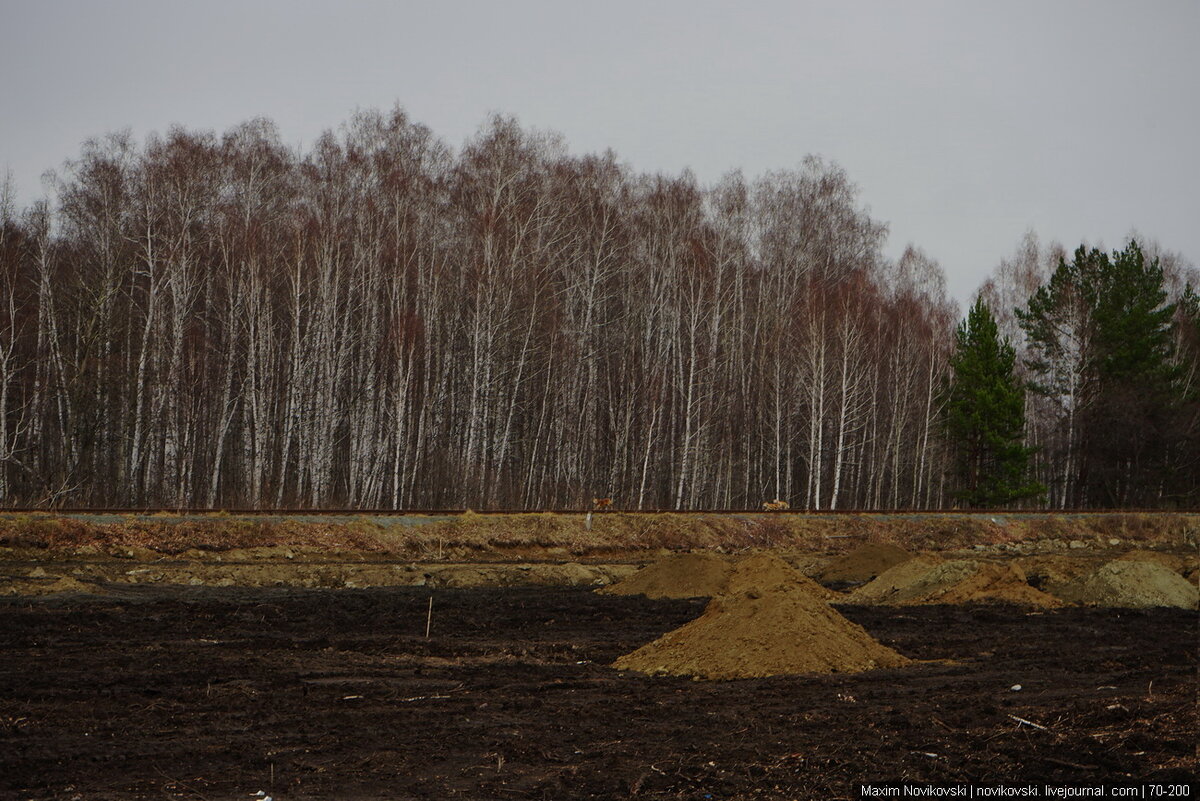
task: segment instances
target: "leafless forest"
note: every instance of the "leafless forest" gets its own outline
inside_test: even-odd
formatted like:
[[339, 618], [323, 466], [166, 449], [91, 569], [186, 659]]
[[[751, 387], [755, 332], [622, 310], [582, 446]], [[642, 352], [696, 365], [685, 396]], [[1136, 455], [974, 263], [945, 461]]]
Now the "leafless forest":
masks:
[[[398, 111], [362, 114], [303, 153], [284, 145], [272, 124], [260, 119], [219, 135], [178, 130], [137, 145], [125, 134], [92, 141], [57, 175], [51, 200], [23, 210], [4, 202], [0, 230], [0, 503], [19, 504], [224, 507], [565, 508], [605, 495], [624, 508], [747, 508], [774, 497], [813, 509], [948, 507], [954, 488], [940, 412], [959, 311], [945, 294], [940, 266], [915, 248], [895, 262], [882, 255], [887, 226], [871, 217], [844, 170], [819, 158], [751, 180], [735, 172], [710, 187], [688, 175], [636, 174], [614, 155], [573, 156], [559, 139], [496, 116], [457, 151]], [[1027, 433], [1049, 506], [1072, 505], [1073, 425], [1049, 399], [1029, 399]], [[1030, 238], [982, 290], [1016, 345], [1023, 340], [1012, 313], [1051, 272], [1058, 253]], [[1172, 293], [1180, 294], [1190, 269], [1182, 259], [1162, 251]], [[1196, 381], [1196, 346], [1180, 326], [1178, 357]], [[1165, 491], [1140, 503], [1180, 504]], [[1182, 440], [1195, 443], [1195, 418]]]

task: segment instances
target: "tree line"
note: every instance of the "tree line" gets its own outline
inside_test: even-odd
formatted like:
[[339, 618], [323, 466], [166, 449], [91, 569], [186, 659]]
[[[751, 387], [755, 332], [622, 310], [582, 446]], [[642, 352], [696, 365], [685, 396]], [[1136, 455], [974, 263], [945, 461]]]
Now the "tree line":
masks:
[[[1019, 426], [1021, 442], [1014, 436], [1002, 437], [1010, 451], [1009, 466], [1021, 474], [1003, 481], [998, 499], [1030, 475], [1037, 481], [1019, 496], [1042, 495], [1053, 508], [1195, 507], [1200, 500], [1200, 300], [1196, 292], [1200, 276], [1178, 256], [1152, 244], [1145, 248], [1135, 239], [1111, 254], [1081, 245], [1070, 255], [1058, 244], [1042, 250], [1035, 236], [1028, 235], [1012, 261], [1005, 261], [979, 292], [976, 311], [985, 307], [992, 327], [1007, 329], [1014, 385], [1025, 388]], [[999, 309], [1000, 322], [991, 319], [991, 308]]]
[[[573, 156], [559, 138], [496, 115], [457, 151], [397, 110], [361, 113], [305, 151], [285, 146], [270, 121], [254, 120], [220, 135], [177, 128], [139, 144], [123, 133], [88, 142], [55, 180], [52, 198], [22, 210], [0, 201], [0, 503], [11, 505], [244, 507], [571, 508], [599, 495], [624, 508], [747, 508], [776, 497], [803, 509], [939, 507], [965, 503], [960, 446], [947, 423], [958, 320], [937, 263], [911, 246], [898, 261], [882, 255], [887, 226], [872, 218], [842, 168], [818, 158], [749, 180], [736, 171], [705, 187], [691, 175], [637, 174], [611, 154]], [[1162, 469], [1180, 480], [1114, 497], [1039, 477], [1077, 473], [1090, 446], [1051, 419], [1052, 397], [1025, 393], [1032, 466], [1054, 505], [1177, 504], [1196, 498], [1196, 464], [1186, 459], [1196, 426], [1178, 402], [1164, 431]], [[1186, 302], [1169, 304], [1171, 391], [1196, 384], [1195, 331], [1185, 332]], [[998, 276], [981, 295], [1021, 294]], [[994, 303], [1001, 331], [1016, 315]], [[1007, 331], [1021, 351], [1043, 345]]]

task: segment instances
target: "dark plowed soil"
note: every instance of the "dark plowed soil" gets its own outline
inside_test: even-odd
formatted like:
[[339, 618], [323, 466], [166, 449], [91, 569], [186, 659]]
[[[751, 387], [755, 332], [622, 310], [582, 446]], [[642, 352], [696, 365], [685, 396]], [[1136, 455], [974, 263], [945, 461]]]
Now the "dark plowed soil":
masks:
[[582, 590], [437, 590], [431, 639], [424, 638], [429, 591], [416, 588], [336, 591], [136, 587], [115, 596], [0, 602], [0, 798], [248, 798], [261, 789], [277, 799], [540, 798], [828, 799], [853, 797], [854, 782], [874, 779], [1095, 781], [1100, 778], [1193, 778], [1196, 768], [1197, 614], [1192, 611], [1065, 609], [1033, 613], [1006, 607], [843, 608], [881, 642], [915, 659], [942, 661], [850, 676], [794, 677], [715, 683], [617, 673], [606, 664], [700, 613], [704, 602], [598, 595]]

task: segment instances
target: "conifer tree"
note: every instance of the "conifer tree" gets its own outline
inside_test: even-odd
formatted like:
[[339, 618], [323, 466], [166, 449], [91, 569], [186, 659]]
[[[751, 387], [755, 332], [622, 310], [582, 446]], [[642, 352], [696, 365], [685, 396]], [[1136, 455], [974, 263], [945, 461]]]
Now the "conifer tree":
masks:
[[1071, 263], [1062, 258], [1051, 280], [1034, 294], [1027, 308], [1017, 311], [1035, 357], [1027, 362], [1035, 376], [1034, 389], [1058, 400], [1062, 411], [1067, 464], [1071, 465], [1075, 483], [1068, 496], [1073, 506], [1129, 506], [1156, 505], [1162, 501], [1178, 439], [1178, 416], [1183, 393], [1180, 380], [1182, 370], [1175, 356], [1174, 304], [1166, 303], [1162, 268], [1156, 260], [1147, 263], [1142, 249], [1133, 241], [1123, 250], [1109, 255], [1097, 249], [1078, 248]]
[[1168, 488], [1172, 494], [1171, 501], [1181, 506], [1195, 507], [1200, 501], [1200, 295], [1188, 284], [1179, 299], [1176, 318], [1178, 348], [1179, 392], [1181, 399], [1175, 430], [1174, 445], [1175, 451]]
[[1045, 488], [1028, 480], [1028, 461], [1032, 450], [1023, 445], [1024, 415], [1023, 387], [1014, 375], [1015, 352], [1008, 340], [1000, 338], [996, 322], [988, 306], [980, 298], [956, 331], [956, 351], [951, 361], [952, 377], [946, 400], [946, 422], [951, 442], [956, 451], [956, 474], [962, 486], [957, 496], [968, 507], [993, 507], [1041, 495]]

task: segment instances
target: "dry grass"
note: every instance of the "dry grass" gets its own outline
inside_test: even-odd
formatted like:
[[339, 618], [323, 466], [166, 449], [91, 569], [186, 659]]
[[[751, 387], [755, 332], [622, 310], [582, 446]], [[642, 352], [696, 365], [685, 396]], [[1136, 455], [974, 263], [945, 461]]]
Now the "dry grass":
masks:
[[330, 525], [284, 520], [260, 520], [216, 515], [183, 519], [125, 518], [115, 523], [97, 523], [74, 517], [46, 515], [0, 516], [0, 546], [57, 550], [64, 549], [123, 547], [148, 549], [166, 554], [176, 554], [187, 550], [214, 551], [270, 547], [290, 547], [361, 552], [376, 552], [389, 550], [369, 524]]
[[175, 554], [188, 550], [211, 551], [284, 547], [318, 551], [442, 558], [518, 555], [522, 552], [548, 551], [575, 556], [600, 556], [624, 552], [711, 550], [733, 552], [769, 548], [842, 551], [868, 541], [891, 542], [912, 550], [940, 550], [1028, 540], [1151, 541], [1195, 545], [1200, 536], [1200, 514], [1131, 514], [996, 516], [941, 514], [878, 515], [762, 514], [627, 514], [608, 512], [594, 515], [591, 531], [586, 529], [583, 515], [543, 513], [511, 515], [465, 514], [454, 518], [415, 525], [386, 526], [368, 518], [333, 522], [232, 516], [219, 514], [181, 518], [128, 516], [113, 522], [93, 522], [82, 517], [47, 514], [0, 515], [0, 546], [52, 550], [123, 547]]

